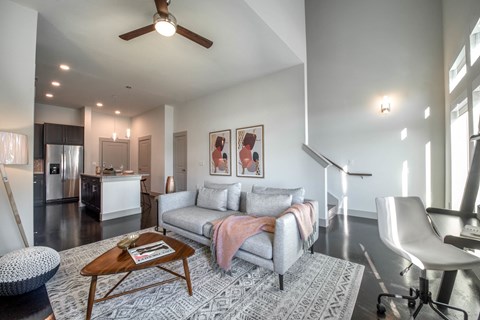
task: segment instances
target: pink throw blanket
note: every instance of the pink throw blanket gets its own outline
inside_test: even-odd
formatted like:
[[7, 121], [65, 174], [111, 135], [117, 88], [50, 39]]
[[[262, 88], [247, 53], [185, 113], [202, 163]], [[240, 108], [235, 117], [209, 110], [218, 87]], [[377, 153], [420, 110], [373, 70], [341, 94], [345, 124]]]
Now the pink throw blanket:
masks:
[[316, 221], [314, 213], [314, 205], [310, 202], [306, 202], [293, 205], [281, 214], [291, 213], [295, 216], [297, 224], [300, 234], [301, 238], [304, 242], [304, 246], [306, 245], [308, 246], [305, 250], [312, 245], [313, 240], [309, 241], [316, 230]]
[[[231, 268], [231, 261], [238, 250], [243, 244], [246, 239], [263, 231], [271, 232], [275, 232], [275, 221], [277, 217], [267, 216], [258, 217], [252, 216], [243, 216], [233, 215], [226, 218], [213, 221], [211, 250], [213, 262], [224, 271], [229, 272]], [[283, 212], [280, 216], [290, 212], [295, 216], [300, 235], [303, 242], [303, 247], [305, 251], [312, 245], [316, 234], [316, 223], [314, 213], [314, 206], [310, 201], [303, 204], [295, 204]]]
[[212, 221], [213, 227], [212, 246], [211, 246], [213, 258], [219, 267], [224, 271], [229, 272], [231, 268], [231, 262], [235, 254], [242, 245], [246, 239], [262, 231], [273, 232], [275, 227], [275, 217], [269, 217], [239, 216], [233, 215], [221, 220]]

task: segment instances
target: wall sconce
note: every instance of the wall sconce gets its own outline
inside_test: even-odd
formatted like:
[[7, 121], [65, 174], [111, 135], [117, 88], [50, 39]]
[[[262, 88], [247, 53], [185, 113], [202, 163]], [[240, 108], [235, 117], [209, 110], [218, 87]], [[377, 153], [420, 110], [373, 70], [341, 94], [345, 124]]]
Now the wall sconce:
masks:
[[390, 98], [388, 96], [384, 96], [382, 101], [381, 104], [381, 113], [389, 113], [391, 110], [391, 105]]
[[125, 135], [126, 139], [130, 139], [131, 135], [131, 130], [132, 129], [128, 128], [126, 130], [126, 137]]

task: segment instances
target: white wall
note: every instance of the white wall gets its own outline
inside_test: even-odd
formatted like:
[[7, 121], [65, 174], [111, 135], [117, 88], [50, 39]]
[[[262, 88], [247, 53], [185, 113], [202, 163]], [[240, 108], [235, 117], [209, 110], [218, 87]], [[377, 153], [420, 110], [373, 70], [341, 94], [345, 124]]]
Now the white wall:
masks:
[[[85, 150], [85, 172], [93, 173], [96, 165], [101, 166], [100, 159], [100, 138], [104, 138], [111, 139], [114, 130], [114, 126], [117, 133], [118, 139], [125, 139], [126, 131], [127, 128], [131, 128], [131, 122], [130, 118], [116, 115], [111, 115], [95, 112], [91, 112], [91, 128], [89, 145], [91, 150]], [[135, 170], [132, 166], [132, 153], [131, 152], [130, 160], [130, 169]], [[132, 142], [130, 142], [130, 153], [132, 150]]]
[[[33, 150], [34, 96], [35, 61], [37, 18], [37, 12], [9, 1], [0, 1], [0, 36], [2, 40], [2, 46], [0, 52], [0, 105], [0, 130], [25, 134], [28, 136], [29, 164], [18, 166], [5, 166], [12, 190], [29, 244], [33, 246]], [[0, 256], [12, 250], [23, 247], [23, 243], [12, 212], [3, 184], [0, 185]]]
[[166, 177], [173, 176], [173, 144], [174, 122], [174, 106], [165, 105], [165, 129], [164, 140], [165, 146], [164, 150], [165, 168], [165, 183], [166, 181]]
[[[187, 131], [188, 139], [188, 173], [187, 190], [194, 190], [206, 180], [221, 183], [241, 181], [243, 191], [250, 191], [253, 184], [266, 186], [294, 188], [292, 187], [305, 186], [307, 198], [320, 199], [323, 179], [320, 168], [302, 149], [304, 134], [304, 68], [302, 64], [294, 67], [254, 80], [184, 104], [175, 108], [175, 132]], [[235, 173], [230, 176], [210, 176], [208, 166], [210, 157], [209, 148], [209, 132], [232, 129], [232, 140], [236, 139], [235, 128], [264, 124], [265, 178], [238, 178]], [[232, 171], [236, 172], [236, 159], [235, 150], [232, 150]]]
[[145, 136], [151, 136], [151, 171], [150, 178], [151, 183], [150, 190], [154, 192], [163, 193], [165, 184], [165, 113], [165, 106], [161, 106], [140, 115], [132, 119], [132, 133], [131, 144], [132, 170], [138, 171], [138, 138]]
[[[426, 198], [426, 182], [425, 143], [432, 141], [432, 200], [434, 205], [442, 206], [444, 199], [444, 110], [443, 83], [442, 10], [441, 3], [436, 0], [362, 0], [324, 1], [306, 0], [308, 76], [309, 139], [311, 146], [342, 166], [349, 164], [350, 171], [372, 173], [373, 177], [367, 178], [349, 177], [347, 193], [349, 208], [360, 211], [375, 212], [375, 196], [402, 195], [402, 162], [408, 161], [409, 170], [408, 194]], [[380, 114], [380, 101], [384, 94], [392, 97], [392, 113], [385, 115]], [[338, 173], [334, 180], [329, 178], [329, 188], [334, 189], [338, 197], [343, 196]], [[403, 141], [399, 140], [402, 128], [408, 128], [408, 138]], [[424, 109], [431, 106], [431, 117], [424, 120]]]
[[269, 27], [283, 40], [302, 62], [306, 63], [306, 48], [305, 25], [305, 5], [304, 1], [278, 0], [265, 0], [261, 1], [253, 0], [245, 0], [246, 2]]
[[[445, 106], [445, 111], [446, 151], [446, 175], [445, 194], [446, 192], [445, 206], [450, 208], [451, 196], [451, 157], [450, 116], [451, 108], [458, 98], [462, 96], [468, 97], [469, 103], [470, 130], [473, 134], [473, 125], [477, 126], [479, 119], [472, 119], [472, 89], [475, 89], [478, 84], [472, 85], [480, 75], [480, 59], [472, 66], [467, 62], [467, 74], [450, 94], [449, 92], [448, 77], [448, 72], [463, 46], [466, 46], [466, 52], [469, 57], [469, 37], [475, 25], [480, 17], [480, 2], [477, 0], [443, 0], [443, 30], [444, 52]], [[470, 149], [473, 150], [473, 143], [470, 143]]]
[[83, 126], [84, 124], [83, 113], [83, 109], [79, 109], [67, 108], [59, 106], [50, 105], [35, 103], [35, 110], [34, 115], [35, 123], [51, 123], [68, 125]]

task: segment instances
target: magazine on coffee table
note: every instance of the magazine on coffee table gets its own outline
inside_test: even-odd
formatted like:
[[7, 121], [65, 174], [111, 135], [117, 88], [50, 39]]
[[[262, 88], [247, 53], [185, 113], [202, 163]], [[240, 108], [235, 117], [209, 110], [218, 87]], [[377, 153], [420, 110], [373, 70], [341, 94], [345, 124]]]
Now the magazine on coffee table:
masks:
[[129, 253], [136, 264], [149, 261], [175, 252], [176, 251], [163, 241], [159, 241], [151, 243], [144, 245], [128, 249]]

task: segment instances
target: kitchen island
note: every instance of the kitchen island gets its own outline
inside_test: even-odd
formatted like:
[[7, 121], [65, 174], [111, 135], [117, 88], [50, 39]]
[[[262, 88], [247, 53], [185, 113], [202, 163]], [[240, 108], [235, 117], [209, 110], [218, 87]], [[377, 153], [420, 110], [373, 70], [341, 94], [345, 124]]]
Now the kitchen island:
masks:
[[102, 221], [141, 213], [140, 182], [142, 175], [132, 174], [106, 175], [81, 174], [81, 182], [80, 194], [81, 204], [85, 205], [90, 210], [99, 214], [99, 220]]

